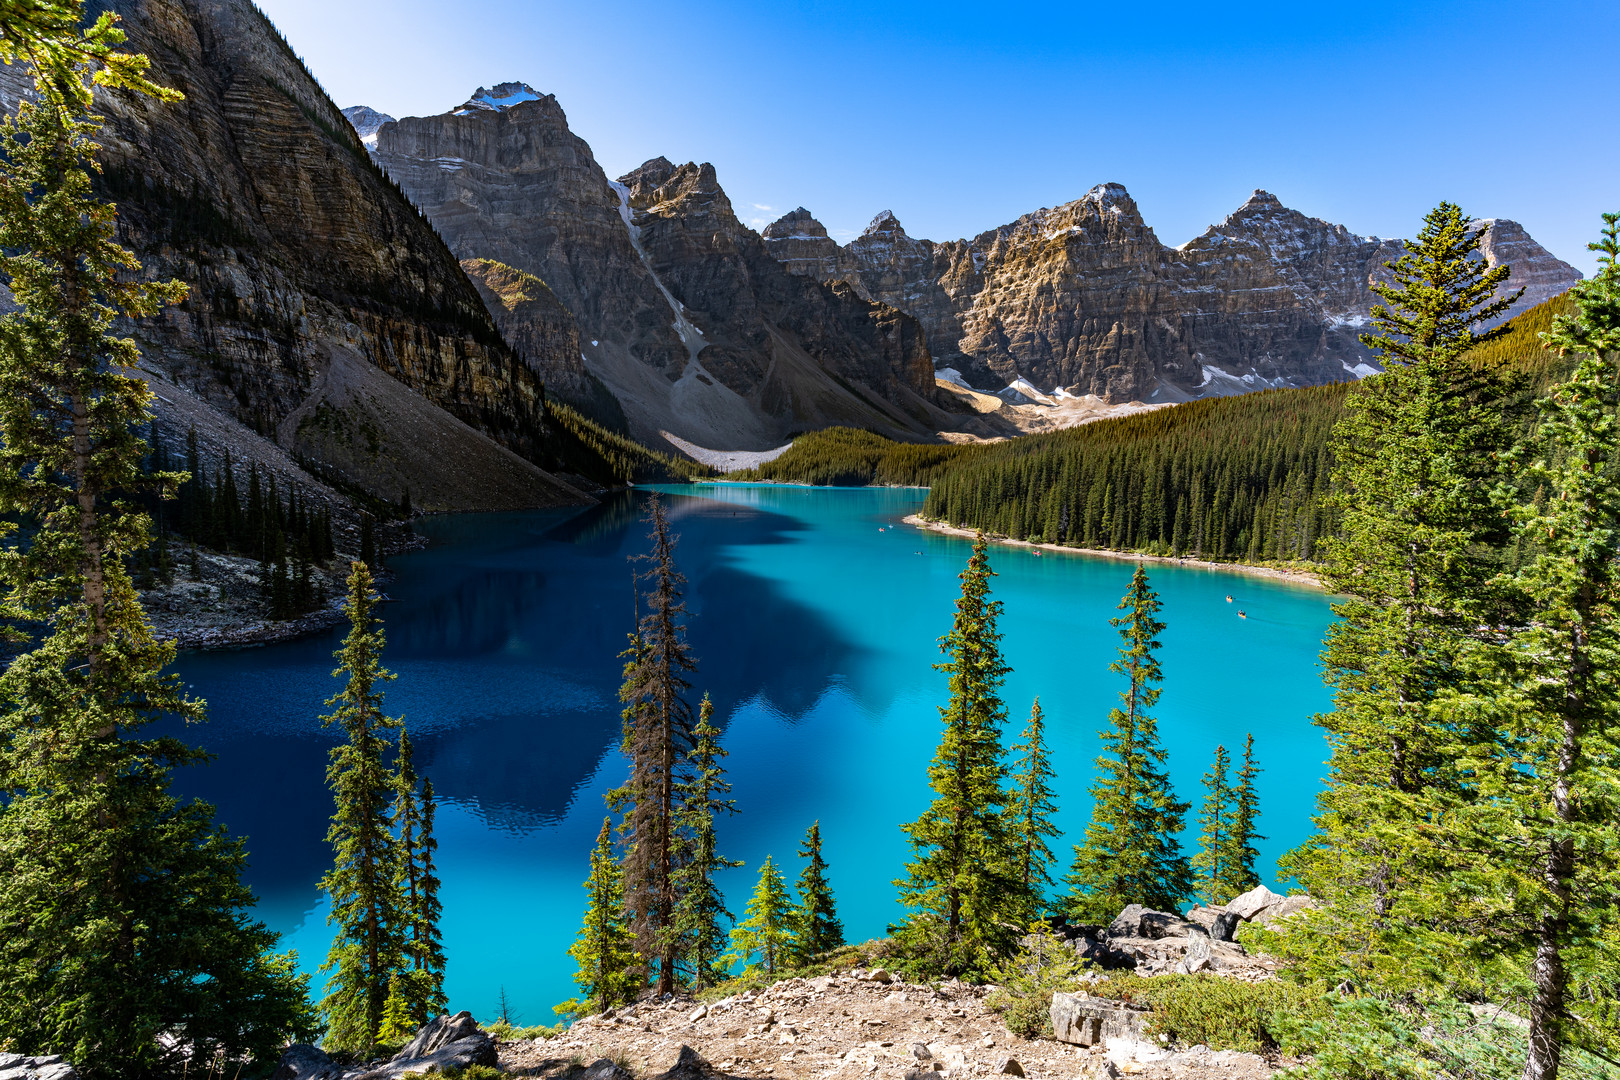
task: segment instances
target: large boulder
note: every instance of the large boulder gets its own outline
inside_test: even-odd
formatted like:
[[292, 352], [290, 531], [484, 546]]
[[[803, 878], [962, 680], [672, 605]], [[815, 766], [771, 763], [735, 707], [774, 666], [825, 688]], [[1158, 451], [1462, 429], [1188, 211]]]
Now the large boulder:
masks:
[[1253, 889], [1233, 899], [1225, 905], [1226, 911], [1233, 914], [1246, 921], [1251, 921], [1260, 913], [1266, 909], [1282, 902], [1286, 898], [1273, 892], [1263, 885], [1258, 885]]
[[332, 1061], [330, 1057], [318, 1048], [308, 1044], [295, 1044], [284, 1052], [277, 1067], [268, 1080], [335, 1080], [346, 1071], [344, 1067]]
[[1142, 1025], [1147, 1012], [1124, 1003], [1072, 993], [1054, 993], [1050, 1013], [1055, 1037], [1062, 1042], [1083, 1046], [1104, 1046], [1109, 1039], [1141, 1040], [1143, 1036]]
[[493, 1067], [497, 1064], [497, 1051], [494, 1038], [478, 1027], [470, 1012], [463, 1011], [453, 1015], [443, 1015], [423, 1026], [416, 1035], [397, 1055], [384, 1065], [359, 1073], [353, 1080], [397, 1080], [407, 1072], [426, 1073], [465, 1068], [472, 1065], [483, 1065]]
[[1112, 937], [1135, 937], [1140, 936], [1142, 915], [1149, 910], [1142, 905], [1133, 903], [1121, 910], [1107, 927], [1107, 934]]
[[1139, 917], [1139, 936], [1155, 940], [1173, 937], [1184, 937], [1196, 934], [1206, 935], [1207, 931], [1202, 926], [1184, 919], [1172, 913], [1150, 910], [1144, 910]]

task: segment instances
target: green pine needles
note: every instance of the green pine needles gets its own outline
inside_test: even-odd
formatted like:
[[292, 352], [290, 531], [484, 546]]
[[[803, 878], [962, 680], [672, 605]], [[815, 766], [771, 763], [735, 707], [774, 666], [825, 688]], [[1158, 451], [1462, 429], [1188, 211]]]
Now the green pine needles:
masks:
[[325, 704], [335, 710], [322, 723], [340, 725], [346, 739], [331, 749], [327, 777], [337, 806], [327, 835], [336, 860], [319, 885], [332, 901], [327, 921], [338, 926], [322, 971], [331, 973], [322, 1006], [328, 1022], [327, 1045], [366, 1052], [377, 1046], [390, 979], [402, 964], [405, 899], [397, 873], [402, 848], [394, 833], [391, 809], [398, 791], [398, 779], [387, 762], [400, 721], [383, 713], [381, 684], [395, 677], [380, 664], [385, 637], [373, 611], [378, 600], [369, 567], [356, 561], [350, 573], [345, 611], [352, 627], [336, 657], [341, 662], [333, 677], [347, 678], [342, 690]]
[[678, 787], [675, 826], [682, 846], [673, 882], [678, 896], [675, 906], [674, 930], [681, 940], [681, 952], [694, 990], [714, 985], [728, 977], [721, 960], [728, 945], [724, 925], [733, 919], [715, 879], [718, 872], [743, 865], [718, 854], [715, 830], [716, 815], [737, 812], [721, 762], [728, 754], [718, 743], [719, 731], [712, 724], [714, 706], [706, 693], [700, 704], [694, 744], [688, 759], [686, 777]]
[[1246, 736], [1243, 763], [1234, 780], [1230, 773], [1230, 756], [1223, 744], [1217, 746], [1211, 768], [1202, 779], [1205, 797], [1197, 823], [1199, 827], [1199, 850], [1191, 863], [1197, 880], [1197, 894], [1205, 904], [1220, 905], [1260, 884], [1255, 868], [1257, 858], [1255, 825], [1259, 812], [1254, 780], [1260, 771], [1253, 758], [1253, 733]]
[[444, 978], [445, 958], [438, 924], [442, 910], [434, 859], [437, 844], [433, 833], [436, 805], [430, 780], [418, 787], [413, 748], [401, 721], [385, 714], [381, 685], [396, 677], [381, 665], [385, 638], [374, 609], [378, 601], [371, 570], [362, 562], [352, 563], [345, 609], [351, 628], [339, 652], [334, 677], [347, 678], [342, 690], [325, 703], [334, 710], [322, 722], [341, 726], [346, 739], [332, 749], [326, 777], [336, 804], [328, 836], [335, 862], [320, 884], [332, 901], [327, 923], [338, 926], [322, 971], [330, 974], [321, 1007], [328, 1021], [327, 1045], [367, 1053], [405, 1028], [411, 1031], [446, 1009]]
[[1050, 868], [1056, 860], [1048, 842], [1060, 834], [1052, 818], [1056, 813], [1055, 773], [1051, 766], [1045, 740], [1045, 719], [1038, 697], [1033, 701], [1030, 717], [1021, 743], [1012, 748], [1018, 759], [1012, 774], [1012, 795], [1007, 808], [1010, 827], [1015, 839], [1016, 871], [1020, 887], [1033, 904], [1024, 921], [1031, 921], [1039, 915], [1045, 890], [1053, 884]]
[[798, 881], [799, 902], [795, 914], [793, 962], [806, 966], [820, 956], [844, 945], [843, 926], [837, 915], [835, 901], [827, 874], [828, 864], [822, 854], [822, 837], [820, 824], [818, 820], [809, 827], [799, 853], [805, 862]]
[[582, 996], [556, 1005], [553, 1010], [570, 1020], [600, 1012], [632, 999], [643, 984], [634, 947], [634, 937], [623, 912], [624, 895], [621, 870], [613, 848], [611, 818], [605, 818], [590, 857], [590, 873], [584, 885], [588, 899], [582, 925], [569, 954], [576, 962], [575, 982]]
[[783, 876], [771, 857], [767, 856], [760, 869], [755, 889], [745, 909], [744, 918], [730, 933], [732, 950], [727, 959], [729, 964], [742, 963], [746, 971], [758, 971], [772, 976], [791, 959], [795, 946], [795, 910]]
[[898, 882], [902, 903], [914, 912], [902, 934], [919, 944], [927, 939], [942, 968], [959, 972], [982, 966], [987, 955], [1004, 952], [1018, 935], [1019, 920], [1030, 906], [1019, 876], [1017, 842], [1006, 811], [1009, 800], [1000, 734], [1007, 714], [998, 692], [1009, 670], [1000, 653], [997, 623], [1003, 605], [990, 597], [991, 570], [985, 537], [977, 537], [965, 570], [952, 628], [939, 644], [948, 659], [935, 667], [949, 676], [947, 704], [939, 708], [944, 731], [928, 773], [935, 800], [918, 820], [903, 826], [914, 856]]
[[0, 13], [0, 58], [32, 58], [39, 72], [39, 103], [24, 102], [0, 129], [0, 269], [19, 307], [0, 321], [0, 620], [17, 650], [0, 678], [0, 1044], [69, 1057], [86, 1077], [147, 1077], [179, 1070], [184, 1059], [268, 1064], [287, 1040], [312, 1037], [316, 1026], [293, 957], [272, 953], [278, 937], [247, 916], [255, 900], [241, 880], [246, 851], [214, 823], [212, 807], [169, 794], [170, 769], [205, 757], [176, 739], [144, 736], [146, 726], [165, 714], [200, 722], [205, 708], [165, 672], [176, 650], [154, 639], [127, 571], [147, 549], [151, 522], [131, 496], [143, 491], [170, 498], [179, 475], [143, 473], [151, 398], [143, 381], [127, 373], [140, 359], [133, 342], [109, 333], [117, 319], [146, 317], [185, 295], [180, 283], [139, 281], [137, 260], [115, 242], [115, 208], [92, 197], [96, 121], [86, 114], [91, 95], [75, 65], [94, 56], [111, 60], [142, 89], [144, 58], [111, 56], [121, 37], [106, 14], [81, 36], [78, 3], [7, 5]]
[[1140, 563], [1119, 608], [1128, 614], [1111, 620], [1124, 641], [1110, 670], [1129, 679], [1120, 695], [1122, 707], [1110, 711], [1110, 726], [1099, 733], [1105, 750], [1097, 760], [1099, 777], [1090, 790], [1095, 806], [1082, 843], [1076, 845], [1068, 882], [1072, 890], [1067, 909], [1071, 917], [1082, 922], [1106, 922], [1128, 904], [1139, 903], [1154, 909], [1173, 911], [1194, 891], [1192, 870], [1178, 839], [1190, 804], [1176, 800], [1165, 766], [1166, 758], [1151, 711], [1160, 694], [1161, 670], [1157, 660], [1158, 636], [1166, 627], [1156, 617], [1161, 605]]

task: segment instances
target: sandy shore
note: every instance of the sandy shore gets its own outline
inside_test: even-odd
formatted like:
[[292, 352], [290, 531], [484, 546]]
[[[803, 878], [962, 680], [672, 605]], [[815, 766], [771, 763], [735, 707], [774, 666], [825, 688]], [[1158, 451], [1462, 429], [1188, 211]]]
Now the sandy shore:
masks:
[[[1216, 562], [1187, 558], [1141, 554], [1099, 549], [1087, 549], [1068, 546], [1022, 541], [1005, 538], [993, 542], [1007, 545], [1064, 554], [1100, 557], [1130, 561], [1165, 563], [1261, 577], [1305, 587], [1320, 589], [1324, 587], [1317, 575], [1304, 571], [1290, 570], [1236, 563]], [[964, 529], [925, 519], [916, 514], [903, 519], [906, 523], [922, 529], [971, 539], [977, 535], [974, 530]]]

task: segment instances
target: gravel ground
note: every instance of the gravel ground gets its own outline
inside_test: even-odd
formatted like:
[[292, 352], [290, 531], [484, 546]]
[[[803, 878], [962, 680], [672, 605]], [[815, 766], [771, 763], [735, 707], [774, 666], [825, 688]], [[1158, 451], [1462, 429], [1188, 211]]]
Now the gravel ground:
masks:
[[[1106, 1050], [1015, 1036], [983, 1002], [987, 989], [949, 982], [936, 986], [906, 984], [880, 971], [856, 971], [847, 975], [789, 980], [705, 1006], [686, 998], [664, 1003], [644, 1003], [583, 1020], [553, 1039], [509, 1041], [499, 1045], [500, 1067], [513, 1074], [562, 1078], [602, 1059], [617, 1061], [639, 1077], [654, 1077], [672, 1069], [684, 1045], [708, 1062], [707, 1076], [778, 1080], [883, 1077], [901, 1080], [909, 1070], [940, 1071], [942, 1080], [1020, 1074], [1036, 1080], [1100, 1080], [1105, 1077], [1139, 1076], [1149, 1080], [1264, 1080], [1281, 1064], [1256, 1055], [1195, 1047], [1176, 1054], [1151, 1046], [1118, 1044]], [[608, 1072], [604, 1067], [589, 1069], [592, 1077]]]

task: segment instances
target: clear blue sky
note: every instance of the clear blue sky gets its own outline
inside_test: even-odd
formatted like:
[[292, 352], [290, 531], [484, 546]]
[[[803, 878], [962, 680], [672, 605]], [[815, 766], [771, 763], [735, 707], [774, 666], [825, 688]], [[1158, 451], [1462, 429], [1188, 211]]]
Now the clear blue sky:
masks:
[[459, 104], [477, 85], [519, 79], [556, 96], [611, 177], [655, 156], [712, 162], [740, 215], [757, 227], [799, 204], [810, 208], [838, 239], [854, 236], [878, 210], [893, 209], [911, 235], [941, 240], [977, 234], [1036, 208], [1069, 201], [1104, 180], [1124, 183], [1163, 242], [1181, 244], [1238, 207], [1255, 187], [1274, 191], [1287, 205], [1372, 236], [1410, 236], [1433, 203], [1450, 198], [1473, 215], [1515, 218], [1556, 254], [1590, 274], [1600, 211], [1620, 209], [1620, 147], [1612, 47], [1620, 35], [1620, 4], [1610, 0], [1353, 4], [1331, 0], [1284, 3], [1068, 2], [849, 2], [678, 0], [562, 3], [542, 0], [258, 0], [341, 107], [364, 103], [396, 116], [436, 114]]

